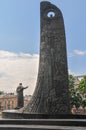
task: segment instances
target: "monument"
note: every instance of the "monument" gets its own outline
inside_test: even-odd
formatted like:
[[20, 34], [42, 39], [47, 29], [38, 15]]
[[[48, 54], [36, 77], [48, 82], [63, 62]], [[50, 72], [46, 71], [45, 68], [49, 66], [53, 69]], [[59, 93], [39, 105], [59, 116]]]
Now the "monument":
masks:
[[26, 112], [31, 114], [35, 113], [42, 114], [69, 114], [70, 112], [69, 89], [68, 91], [68, 74], [67, 69], [68, 71], [67, 63], [66, 44], [65, 32], [64, 25], [63, 17], [61, 11], [54, 5], [49, 2], [43, 1], [45, 2], [41, 2], [40, 10], [41, 18], [41, 22], [40, 20], [41, 25], [41, 29], [40, 48], [40, 56], [39, 67], [38, 78], [36, 88], [34, 92], [33, 96], [31, 100], [28, 104], [23, 110], [24, 113], [27, 113]]
[[[6, 130], [11, 129], [15, 129], [13, 130], [20, 129], [24, 129], [24, 130], [28, 129], [33, 130], [31, 129], [37, 130], [41, 129], [45, 130], [51, 130], [49, 129], [56, 130], [63, 130], [70, 129], [74, 130], [76, 129], [85, 130], [86, 122], [86, 115], [72, 115], [70, 112], [69, 89], [68, 91], [68, 74], [67, 69], [68, 71], [67, 64], [66, 43], [64, 26], [63, 17], [61, 11], [54, 5], [49, 2], [41, 2], [41, 33], [40, 52], [40, 56], [39, 69], [37, 83], [36, 88], [32, 97], [31, 101], [28, 102], [27, 106], [20, 109], [16, 111], [3, 111], [2, 116], [4, 118], [13, 118], [9, 120], [3, 120], [0, 122], [6, 126], [4, 126], [0, 125], [0, 128], [6, 127]], [[6, 125], [9, 124], [11, 125]]]
[[25, 89], [29, 87], [23, 87], [21, 82], [20, 84], [19, 82], [19, 85], [16, 90], [17, 94], [17, 109], [21, 108], [25, 105], [24, 104], [23, 91]]

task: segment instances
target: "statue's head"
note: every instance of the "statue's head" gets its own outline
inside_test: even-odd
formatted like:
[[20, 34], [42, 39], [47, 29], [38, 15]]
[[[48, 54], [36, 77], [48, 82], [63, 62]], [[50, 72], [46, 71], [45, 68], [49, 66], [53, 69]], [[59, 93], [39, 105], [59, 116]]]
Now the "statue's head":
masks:
[[19, 83], [19, 85], [22, 85], [22, 83]]

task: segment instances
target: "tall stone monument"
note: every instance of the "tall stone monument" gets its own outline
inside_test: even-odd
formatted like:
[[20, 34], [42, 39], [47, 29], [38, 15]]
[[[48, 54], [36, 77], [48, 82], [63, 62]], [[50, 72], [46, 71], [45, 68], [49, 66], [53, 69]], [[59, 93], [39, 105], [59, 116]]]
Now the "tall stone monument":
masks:
[[39, 70], [38, 74], [38, 78], [36, 88], [34, 92], [33, 96], [31, 100], [25, 108], [24, 106], [23, 112], [43, 114], [69, 114], [70, 112], [69, 92], [68, 87], [68, 79], [67, 64], [66, 47], [66, 43], [65, 34], [63, 17], [61, 11], [54, 5], [49, 2], [45, 1], [43, 2], [41, 2], [41, 8], [40, 6], [41, 16], [41, 22], [40, 20], [41, 26], [40, 52]]

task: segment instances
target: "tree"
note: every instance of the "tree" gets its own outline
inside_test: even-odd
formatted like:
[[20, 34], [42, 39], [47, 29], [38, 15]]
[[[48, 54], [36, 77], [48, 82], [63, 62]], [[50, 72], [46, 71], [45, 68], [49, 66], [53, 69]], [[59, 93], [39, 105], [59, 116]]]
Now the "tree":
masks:
[[78, 90], [80, 94], [82, 97], [82, 105], [85, 109], [86, 105], [86, 76], [84, 76], [84, 77], [80, 82], [78, 86]]
[[78, 86], [79, 92], [83, 95], [85, 95], [86, 93], [86, 76], [84, 76], [84, 77], [80, 82]]
[[69, 75], [68, 77], [69, 83], [69, 89], [75, 88], [74, 87], [74, 76], [73, 75]]
[[77, 92], [77, 89], [72, 88], [70, 92], [70, 101], [71, 109], [74, 105], [77, 109], [78, 108], [82, 105], [82, 99], [81, 95]]
[[74, 87], [74, 81], [75, 79], [73, 75], [69, 75], [69, 79], [68, 77], [69, 81], [69, 85], [70, 97], [70, 103], [71, 109], [74, 105], [76, 108], [79, 108], [82, 102], [82, 98], [80, 94], [78, 93], [78, 89]]

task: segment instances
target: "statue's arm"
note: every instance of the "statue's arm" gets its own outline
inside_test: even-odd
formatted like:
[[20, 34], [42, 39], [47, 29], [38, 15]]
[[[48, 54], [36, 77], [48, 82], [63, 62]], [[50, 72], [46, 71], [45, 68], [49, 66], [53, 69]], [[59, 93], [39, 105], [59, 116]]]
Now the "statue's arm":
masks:
[[23, 87], [23, 89], [27, 89], [29, 87], [27, 86], [25, 87]]

